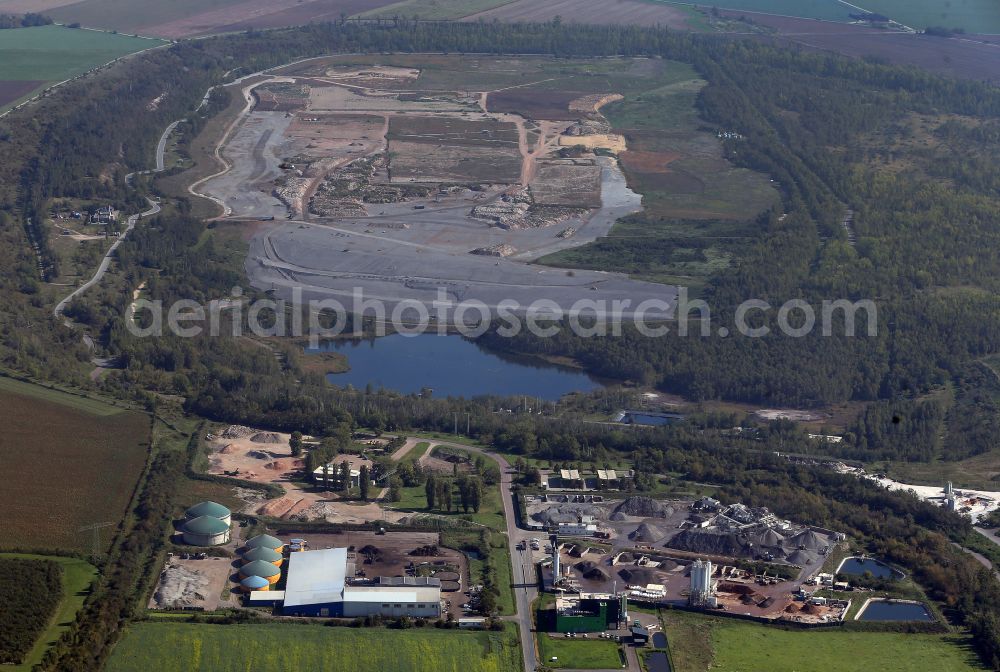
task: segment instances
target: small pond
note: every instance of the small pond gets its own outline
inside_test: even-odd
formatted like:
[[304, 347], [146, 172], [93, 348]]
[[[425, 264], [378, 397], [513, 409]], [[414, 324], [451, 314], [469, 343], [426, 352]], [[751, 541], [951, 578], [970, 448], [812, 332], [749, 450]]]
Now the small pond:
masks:
[[649, 672], [671, 672], [671, 669], [668, 658], [666, 653], [657, 651], [647, 654], [645, 657], [646, 666]]
[[904, 602], [880, 600], [872, 600], [859, 615], [858, 619], [862, 621], [930, 621], [934, 619], [925, 604], [917, 602]]
[[863, 576], [867, 573], [877, 578], [894, 579], [899, 579], [903, 578], [902, 573], [894, 569], [882, 562], [871, 558], [848, 557], [841, 564], [836, 573], [852, 576]]
[[667, 639], [666, 635], [662, 632], [657, 632], [653, 634], [652, 640], [654, 648], [663, 649], [667, 648]]

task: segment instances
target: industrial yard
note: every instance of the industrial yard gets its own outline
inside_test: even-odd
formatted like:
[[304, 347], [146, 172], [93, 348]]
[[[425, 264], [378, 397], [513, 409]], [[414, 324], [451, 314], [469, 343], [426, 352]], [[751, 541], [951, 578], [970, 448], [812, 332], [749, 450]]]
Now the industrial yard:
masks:
[[[762, 508], [753, 509], [738, 503], [726, 506], [710, 498], [694, 501], [659, 501], [644, 497], [611, 500], [588, 494], [554, 494], [531, 498], [527, 503], [528, 515], [545, 530], [558, 531], [559, 568], [554, 572], [551, 540], [545, 548], [533, 543], [530, 551], [541, 565], [546, 588], [584, 594], [627, 594], [629, 599], [643, 604], [696, 606], [765, 619], [818, 623], [843, 619], [848, 607], [847, 603], [810, 598], [806, 593], [813, 592], [807, 580], [816, 576], [843, 535], [783, 520]], [[697, 568], [707, 568], [700, 596], [692, 576]]]
[[[428, 57], [428, 68], [344, 63], [350, 59], [321, 59], [286, 68], [241, 87], [248, 106], [219, 149], [226, 169], [195, 187], [223, 207], [227, 218], [271, 222], [252, 239], [245, 267], [253, 285], [289, 299], [292, 286], [301, 288], [302, 298], [352, 300], [356, 288], [392, 307], [413, 299], [429, 307], [441, 300], [482, 303], [490, 316], [504, 299], [518, 303], [514, 313], [543, 298], [565, 311], [578, 302], [630, 301], [621, 310], [628, 315], [643, 301], [656, 300], [646, 308], [648, 318], [666, 317], [675, 289], [609, 272], [538, 269], [531, 263], [544, 256], [586, 244], [608, 234], [616, 220], [643, 209], [641, 196], [630, 189], [616, 157], [628, 150], [623, 136], [613, 133], [600, 108], [621, 98], [607, 77], [568, 77], [569, 87], [541, 109], [508, 95], [523, 85], [499, 86], [517, 71], [543, 70], [536, 60], [480, 62], [495, 87], [442, 79], [437, 60]], [[430, 319], [444, 323], [476, 323], [484, 318], [478, 308], [467, 320], [431, 308]]]

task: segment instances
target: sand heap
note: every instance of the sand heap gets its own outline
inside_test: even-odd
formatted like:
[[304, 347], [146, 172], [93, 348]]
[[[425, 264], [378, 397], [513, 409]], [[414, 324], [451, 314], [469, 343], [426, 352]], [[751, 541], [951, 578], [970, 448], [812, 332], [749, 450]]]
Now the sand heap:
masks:
[[674, 514], [674, 509], [655, 500], [648, 497], [640, 496], [634, 496], [626, 499], [613, 510], [612, 517], [616, 514], [646, 518], [658, 517], [659, 518], [665, 518]]

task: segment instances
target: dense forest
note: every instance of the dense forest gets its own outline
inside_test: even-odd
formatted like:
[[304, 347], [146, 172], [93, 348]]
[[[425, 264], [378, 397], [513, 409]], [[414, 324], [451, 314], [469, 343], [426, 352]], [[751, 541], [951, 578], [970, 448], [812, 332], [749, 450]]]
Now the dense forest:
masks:
[[0, 603], [3, 607], [0, 611], [0, 664], [19, 664], [34, 645], [51, 620], [62, 598], [62, 569], [58, 563], [51, 560], [12, 558], [0, 558]]

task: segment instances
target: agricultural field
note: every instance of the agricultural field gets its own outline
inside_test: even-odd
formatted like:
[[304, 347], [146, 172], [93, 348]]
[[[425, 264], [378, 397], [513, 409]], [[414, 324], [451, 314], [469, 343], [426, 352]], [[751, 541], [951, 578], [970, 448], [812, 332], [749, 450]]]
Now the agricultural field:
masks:
[[256, 625], [223, 625], [147, 622], [132, 625], [113, 653], [106, 668], [107, 672], [234, 672], [246, 670], [257, 672], [285, 672], [289, 670], [323, 670], [327, 672], [360, 672], [370, 670], [385, 672], [514, 672], [520, 668], [521, 656], [515, 631], [510, 629], [505, 632], [458, 632], [431, 628], [389, 631], [377, 629], [332, 628], [319, 625], [268, 624]]
[[676, 672], [693, 672], [708, 669], [736, 672], [748, 670], [767, 670], [771, 672], [900, 672], [931, 669], [952, 672], [975, 672], [984, 670], [967, 636], [954, 634], [924, 634], [892, 632], [853, 631], [844, 629], [804, 630], [788, 630], [746, 622], [675, 611], [664, 611], [662, 616]]
[[38, 637], [33, 647], [18, 665], [4, 667], [11, 672], [28, 672], [39, 662], [48, 648], [53, 645], [72, 624], [88, 593], [91, 585], [97, 576], [97, 569], [86, 561], [71, 557], [5, 553], [0, 555], [0, 561], [10, 559], [43, 560], [56, 562], [61, 568], [62, 595], [53, 617]]
[[548, 0], [542, 3], [535, 0], [516, 0], [496, 8], [478, 12], [461, 19], [467, 21], [477, 21], [542, 22], [551, 21], [558, 16], [563, 21], [570, 23], [609, 24], [629, 24], [651, 26], [659, 25], [679, 29], [689, 29], [694, 10], [685, 6], [639, 0], [615, 0], [612, 12], [606, 0]]
[[866, 0], [860, 5], [871, 11], [880, 13], [911, 27], [921, 29], [931, 26], [963, 29], [969, 33], [1000, 34], [1000, 5], [993, 0], [952, 0], [945, 2], [938, 0]]
[[[141, 413], [119, 409], [101, 402], [0, 377], [0, 404], [4, 409], [5, 428], [0, 437], [0, 456], [9, 472], [18, 474], [18, 479], [9, 481], [0, 492], [0, 508], [5, 514], [4, 545], [26, 548], [90, 551], [92, 542], [90, 533], [81, 533], [78, 528], [95, 523], [121, 521], [146, 460], [150, 429], [148, 416]], [[102, 545], [109, 542], [115, 527], [103, 529]]]
[[359, 18], [371, 18], [400, 16], [410, 18], [416, 17], [423, 20], [444, 20], [459, 19], [476, 13], [485, 11], [511, 3], [514, 0], [404, 0], [400, 2], [395, 2], [384, 7], [359, 14]]
[[[48, 85], [77, 76], [119, 57], [160, 45], [159, 41], [51, 25], [0, 31], [0, 112]], [[0, 13], [5, 5], [0, 2]]]
[[837, 0], [718, 0], [718, 2], [684, 2], [677, 0], [647, 0], [652, 2], [676, 5], [701, 5], [707, 7], [717, 7], [721, 9], [737, 10], [831, 21], [851, 21], [850, 14], [858, 11]]
[[[297, 0], [177, 0], [164, 3], [148, 3], [135, 0], [85, 0], [51, 9], [46, 12], [57, 21], [64, 23], [78, 22], [85, 26], [102, 28], [172, 39], [212, 33], [234, 32], [253, 28], [262, 29], [304, 24], [314, 21], [331, 21], [388, 4], [390, 0], [313, 0], [304, 2]], [[26, 0], [11, 0], [23, 4]]]
[[557, 637], [544, 633], [538, 633], [539, 660], [543, 665], [555, 669], [613, 669], [620, 668], [622, 664], [619, 645], [608, 639], [568, 639], [561, 636]]

